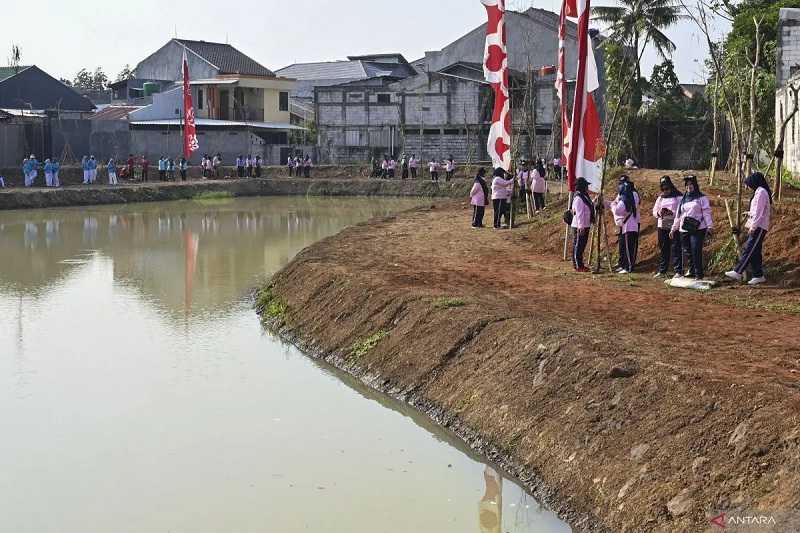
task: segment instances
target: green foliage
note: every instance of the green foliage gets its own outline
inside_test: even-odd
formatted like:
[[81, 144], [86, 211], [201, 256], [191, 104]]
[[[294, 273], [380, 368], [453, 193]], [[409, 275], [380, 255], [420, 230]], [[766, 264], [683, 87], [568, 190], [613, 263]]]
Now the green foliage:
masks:
[[199, 193], [192, 197], [193, 201], [206, 205], [215, 205], [229, 203], [235, 197], [230, 191], [208, 191], [206, 192]]
[[115, 79], [115, 82], [125, 81], [126, 80], [133, 79], [134, 75], [132, 70], [129, 64], [126, 64], [120, 72]]
[[106, 88], [109, 80], [102, 68], [98, 67], [92, 73], [86, 69], [81, 69], [76, 75], [72, 82], [72, 86], [79, 90], [90, 91], [101, 91]]
[[352, 357], [359, 359], [363, 357], [373, 349], [381, 341], [390, 334], [384, 330], [380, 330], [372, 335], [358, 340], [353, 344], [351, 353]]
[[462, 298], [444, 297], [436, 300], [433, 304], [435, 308], [442, 309], [446, 309], [453, 308], [462, 307], [466, 305], [466, 301]]
[[258, 295], [256, 303], [256, 308], [263, 320], [267, 320], [285, 322], [288, 306], [281, 298], [275, 295], [273, 287], [270, 285], [261, 290]]

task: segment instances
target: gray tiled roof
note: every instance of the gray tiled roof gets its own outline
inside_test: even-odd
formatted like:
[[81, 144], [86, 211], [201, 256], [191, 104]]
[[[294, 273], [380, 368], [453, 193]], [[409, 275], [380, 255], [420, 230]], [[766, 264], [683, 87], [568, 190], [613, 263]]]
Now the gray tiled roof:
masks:
[[300, 63], [291, 65], [276, 71], [278, 75], [285, 77], [293, 78], [301, 81], [306, 80], [329, 80], [352, 79], [362, 79], [368, 77], [364, 64], [360, 61], [332, 61], [330, 62]]
[[218, 68], [221, 74], [234, 74], [260, 76], [266, 76], [271, 77], [276, 75], [273, 72], [238, 50], [232, 46], [228, 44], [178, 39], [174, 39]]

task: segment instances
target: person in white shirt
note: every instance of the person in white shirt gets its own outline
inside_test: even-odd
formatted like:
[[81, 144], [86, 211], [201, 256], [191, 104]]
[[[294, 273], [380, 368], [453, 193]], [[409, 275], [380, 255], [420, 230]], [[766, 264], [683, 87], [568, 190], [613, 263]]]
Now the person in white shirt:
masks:
[[452, 155], [451, 154], [445, 163], [446, 173], [446, 181], [450, 181], [454, 177], [455, 167], [456, 169], [456, 164]]
[[418, 161], [415, 154], [412, 154], [411, 158], [409, 160], [409, 167], [411, 174], [411, 178], [416, 180], [417, 176]]
[[434, 182], [438, 182], [438, 178], [439, 178], [438, 174], [439, 164], [435, 159], [431, 159], [428, 165], [431, 179]]

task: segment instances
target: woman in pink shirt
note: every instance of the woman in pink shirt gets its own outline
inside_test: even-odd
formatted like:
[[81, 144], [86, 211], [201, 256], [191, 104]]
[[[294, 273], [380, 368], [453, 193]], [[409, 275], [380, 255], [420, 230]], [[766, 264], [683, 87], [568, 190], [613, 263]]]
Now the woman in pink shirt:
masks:
[[[513, 189], [514, 183], [513, 179], [508, 179], [505, 170], [501, 168], [496, 168], [493, 174], [492, 189], [492, 198], [494, 214], [494, 229], [507, 228], [510, 226], [510, 210], [508, 210], [508, 201], [513, 193]], [[507, 221], [505, 225], [501, 224], [503, 215]]]
[[584, 256], [586, 247], [588, 243], [590, 229], [595, 219], [595, 212], [593, 204], [588, 194], [589, 182], [583, 178], [578, 178], [576, 185], [576, 192], [571, 206], [572, 218], [571, 226], [573, 229], [573, 266], [577, 272], [587, 272], [591, 271], [584, 265]]
[[487, 184], [484, 178], [486, 172], [484, 168], [480, 168], [476, 177], [472, 188], [470, 192], [470, 203], [473, 207], [472, 228], [480, 228], [484, 227], [483, 220], [485, 212], [485, 208], [488, 203], [489, 192]]
[[536, 169], [531, 174], [531, 189], [533, 197], [535, 211], [539, 211], [545, 209], [545, 194], [547, 190], [546, 173], [544, 166], [541, 161], [541, 159], [537, 159]]
[[683, 266], [680, 239], [671, 239], [670, 235], [675, 216], [682, 197], [669, 176], [663, 176], [660, 181], [661, 194], [657, 199], [653, 208], [653, 215], [657, 220], [658, 243], [660, 252], [658, 270], [654, 277], [658, 278], [666, 276], [671, 261], [676, 275], [683, 276]]
[[713, 226], [711, 207], [709, 200], [700, 190], [696, 176], [686, 176], [684, 179], [686, 191], [678, 207], [670, 236], [672, 239], [680, 236], [683, 252], [689, 257], [689, 276], [697, 280], [704, 279], [703, 248], [706, 236]]
[[639, 196], [634, 187], [627, 177], [622, 178], [626, 178], [621, 182], [617, 198], [609, 204], [615, 223], [620, 228], [619, 241], [619, 268], [616, 273], [623, 274], [633, 273], [635, 267], [638, 250], [639, 231], [640, 223]]
[[763, 257], [762, 253], [763, 243], [769, 229], [770, 224], [772, 197], [771, 189], [762, 173], [756, 172], [745, 180], [745, 185], [754, 192], [750, 205], [746, 227], [749, 231], [749, 235], [738, 262], [734, 270], [725, 273], [728, 278], [740, 281], [744, 272], [749, 268], [752, 274], [752, 278], [748, 284], [754, 286], [767, 282], [763, 270]]

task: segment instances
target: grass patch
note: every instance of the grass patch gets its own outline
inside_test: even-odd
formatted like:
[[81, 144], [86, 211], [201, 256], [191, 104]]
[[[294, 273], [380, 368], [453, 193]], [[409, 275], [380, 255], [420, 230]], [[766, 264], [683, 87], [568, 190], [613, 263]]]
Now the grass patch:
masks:
[[192, 197], [192, 200], [204, 204], [217, 204], [230, 202], [235, 197], [230, 191], [208, 191], [206, 192], [199, 193]]
[[434, 301], [433, 306], [438, 309], [446, 309], [462, 307], [466, 305], [466, 301], [463, 298], [445, 297], [444, 298], [440, 298]]
[[800, 315], [800, 304], [792, 303], [771, 302], [767, 301], [763, 298], [731, 296], [721, 298], [722, 302], [731, 306], [754, 310], [768, 311], [772, 312], [794, 314]]
[[712, 254], [707, 266], [707, 270], [710, 272], [718, 272], [727, 269], [736, 264], [738, 257], [737, 258], [736, 248], [733, 240], [729, 239], [727, 243]]
[[389, 335], [388, 331], [381, 330], [368, 337], [360, 339], [353, 343], [351, 356], [359, 359], [363, 357], [373, 349], [378, 343]]
[[263, 321], [267, 320], [285, 323], [288, 310], [288, 305], [279, 297], [275, 295], [273, 287], [270, 285], [260, 291], [257, 297], [256, 304], [256, 309], [261, 316]]

